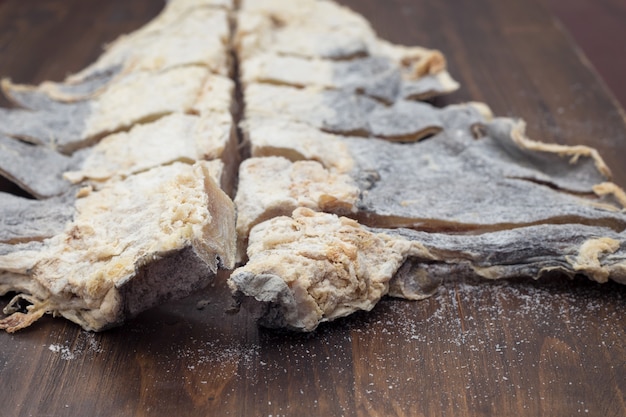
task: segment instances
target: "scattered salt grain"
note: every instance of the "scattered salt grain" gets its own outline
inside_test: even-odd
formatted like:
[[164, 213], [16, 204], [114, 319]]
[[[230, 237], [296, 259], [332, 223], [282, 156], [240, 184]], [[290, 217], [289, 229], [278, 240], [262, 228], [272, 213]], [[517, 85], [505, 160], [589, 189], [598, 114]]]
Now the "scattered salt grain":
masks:
[[63, 360], [71, 360], [75, 359], [75, 354], [71, 351], [69, 347], [60, 345], [58, 344], [52, 344], [47, 348], [51, 351], [56, 353], [60, 353]]

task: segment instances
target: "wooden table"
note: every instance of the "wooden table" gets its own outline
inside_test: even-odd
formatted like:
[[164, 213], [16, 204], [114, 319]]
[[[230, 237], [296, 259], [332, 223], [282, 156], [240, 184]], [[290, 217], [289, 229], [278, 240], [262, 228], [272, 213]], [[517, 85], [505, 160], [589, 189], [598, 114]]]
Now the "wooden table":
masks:
[[[580, 280], [570, 281], [557, 277], [546, 281], [471, 284], [451, 281], [435, 296], [421, 303], [386, 299], [373, 310], [324, 326], [311, 335], [285, 334], [259, 329], [245, 314], [229, 315], [230, 298], [222, 280], [183, 301], [167, 304], [145, 313], [120, 328], [98, 334], [89, 333], [62, 319], [45, 318], [19, 334], [0, 334], [0, 416], [552, 416], [626, 416], [626, 288], [612, 283], [601, 285]], [[626, 129], [623, 111], [562, 28], [539, 0], [344, 0], [347, 4], [366, 16], [383, 37], [395, 42], [437, 47], [447, 54], [452, 75], [463, 85], [459, 92], [435, 101], [442, 105], [469, 100], [486, 101], [498, 115], [524, 117], [531, 137], [547, 141], [596, 146], [613, 170], [615, 182], [626, 187]], [[0, 0], [0, 74], [21, 83], [63, 78], [66, 73], [79, 70], [98, 56], [101, 44], [146, 22], [158, 12], [162, 3], [152, 0]]]

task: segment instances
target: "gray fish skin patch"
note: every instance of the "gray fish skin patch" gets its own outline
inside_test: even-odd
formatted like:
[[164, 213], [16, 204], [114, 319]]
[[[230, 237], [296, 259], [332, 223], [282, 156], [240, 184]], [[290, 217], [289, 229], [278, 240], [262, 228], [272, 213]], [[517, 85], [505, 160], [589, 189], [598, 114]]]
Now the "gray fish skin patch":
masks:
[[[30, 251], [37, 252], [41, 251], [45, 246], [45, 242], [39, 241], [30, 241], [24, 243], [12, 244], [0, 242], [0, 257], [16, 252]], [[1, 274], [4, 272], [0, 272], [0, 276]]]
[[426, 275], [429, 281], [434, 283], [454, 279], [490, 279], [527, 278], [538, 279], [557, 271], [571, 277], [579, 274], [599, 282], [606, 282], [609, 278], [622, 284], [626, 283], [626, 232], [619, 233], [607, 228], [574, 224], [555, 225], [545, 224], [476, 235], [455, 235], [439, 233], [429, 233], [403, 229], [372, 229], [378, 232], [407, 239], [421, 244], [431, 253], [434, 260], [409, 259], [408, 261], [418, 268], [412, 276], [398, 277], [397, 279], [414, 279], [419, 275]]
[[54, 107], [56, 101], [43, 92], [33, 87], [29, 86], [25, 88], [20, 88], [10, 84], [7, 80], [3, 80], [2, 87], [4, 95], [14, 104], [24, 110], [29, 110], [34, 111], [50, 109]]
[[[593, 193], [593, 185], [606, 180], [593, 166], [593, 162], [583, 160], [573, 166], [569, 158], [546, 154], [551, 164], [537, 163], [531, 158], [520, 159], [518, 153], [510, 151], [509, 136], [515, 122], [509, 119], [491, 121], [490, 135], [477, 139], [472, 134], [469, 121], [473, 116], [464, 110], [447, 114], [452, 120], [444, 132], [419, 143], [398, 144], [372, 139], [366, 141], [353, 138], [345, 138], [357, 166], [351, 174], [363, 190], [358, 208], [365, 214], [400, 219], [397, 227], [404, 226], [401, 219], [415, 222], [414, 227], [431, 230], [442, 227], [460, 230], [485, 229], [526, 225], [542, 222], [579, 222], [585, 224], [610, 224], [617, 229], [626, 227], [626, 217], [617, 206], [602, 206], [605, 202], [574, 193]], [[570, 173], [566, 181], [563, 173]], [[476, 116], [476, 122], [481, 123], [480, 117]]]
[[322, 102], [324, 107], [332, 110], [333, 115], [322, 119], [319, 128], [324, 131], [348, 135], [365, 136], [369, 135], [369, 129], [368, 114], [380, 105], [373, 99], [363, 96], [355, 94], [346, 94], [346, 92], [341, 90], [326, 91], [322, 93]]
[[263, 84], [252, 84], [246, 88], [246, 118], [251, 119], [259, 118], [289, 120], [305, 124], [325, 132], [344, 136], [375, 137], [396, 141], [417, 141], [442, 130], [445, 124], [447, 109], [439, 109], [427, 103], [399, 100], [390, 106], [369, 96], [345, 89], [329, 90], [321, 90], [310, 88], [300, 89], [292, 87]]
[[333, 66], [333, 81], [339, 88], [357, 92], [361, 92], [376, 99], [389, 103], [393, 103], [398, 97], [402, 80], [400, 71], [390, 60], [383, 57], [370, 57], [358, 58], [352, 60], [335, 62]]
[[46, 198], [62, 194], [70, 189], [71, 184], [62, 177], [63, 173], [71, 168], [74, 164], [74, 159], [58, 153], [47, 147], [25, 143], [17, 139], [11, 138], [0, 134], [0, 174], [14, 182], [37, 198]]
[[0, 219], [0, 242], [9, 243], [14, 243], [41, 240], [61, 233], [74, 216], [73, 197], [69, 195], [45, 200], [34, 200], [6, 193], [0, 192], [0, 211], [2, 215]]
[[416, 80], [404, 80], [399, 91], [399, 96], [404, 99], [409, 100], [418, 100], [444, 94], [450, 92], [450, 87], [443, 85], [439, 78], [433, 75], [425, 75]]
[[123, 66], [119, 65], [95, 73], [78, 83], [53, 83], [60, 96], [64, 96], [66, 101], [82, 100], [92, 97], [105, 88], [115, 79], [117, 75], [121, 73], [122, 67]]
[[86, 145], [89, 139], [82, 137], [88, 118], [93, 111], [90, 102], [85, 101], [70, 103], [49, 102], [49, 98], [42, 93], [41, 110], [5, 109], [0, 107], [0, 130], [3, 134], [19, 138], [32, 143], [48, 146], [53, 149], [59, 149], [66, 153]]
[[381, 101], [391, 104], [400, 100], [419, 100], [450, 92], [450, 87], [443, 85], [435, 75], [424, 75], [416, 79], [407, 79], [403, 78], [401, 69], [391, 59], [381, 56], [369, 56], [346, 61], [338, 61], [333, 63], [333, 83], [340, 89], [345, 89], [361, 93]]
[[509, 173], [510, 177], [517, 177], [540, 182], [547, 182], [561, 189], [581, 193], [588, 193], [592, 191], [593, 186], [607, 180], [606, 175], [599, 171], [594, 158], [588, 157], [581, 157], [573, 160], [565, 156], [561, 156], [553, 152], [545, 152], [521, 148], [509, 139], [514, 131], [508, 119], [497, 119], [485, 126], [487, 137], [482, 144], [486, 150], [476, 149], [486, 155], [494, 162], [501, 161], [505, 164], [514, 163], [524, 169], [518, 173]]
[[440, 120], [440, 116], [441, 110], [427, 104], [419, 102], [403, 101], [399, 101], [388, 107], [380, 107], [370, 113], [368, 120], [369, 122], [369, 131], [372, 136], [396, 141], [411, 142], [422, 139], [430, 134], [438, 133], [445, 127]]

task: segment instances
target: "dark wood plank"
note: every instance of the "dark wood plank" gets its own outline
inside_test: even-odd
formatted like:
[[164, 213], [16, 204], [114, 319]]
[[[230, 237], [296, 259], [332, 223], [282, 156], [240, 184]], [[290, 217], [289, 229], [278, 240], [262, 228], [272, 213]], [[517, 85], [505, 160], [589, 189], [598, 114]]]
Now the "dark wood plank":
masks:
[[[618, 285], [554, 279], [550, 281], [470, 284], [451, 281], [434, 297], [421, 303], [386, 299], [376, 309], [324, 326], [311, 335], [282, 334], [258, 329], [246, 314], [227, 315], [230, 302], [222, 277], [215, 284], [185, 300], [161, 306], [116, 329], [100, 334], [87, 333], [60, 319], [46, 318], [16, 335], [0, 334], [1, 415], [22, 416], [203, 416], [207, 415], [366, 416], [626, 416], [626, 290]], [[441, 48], [448, 56], [452, 73], [464, 85], [458, 93], [436, 101], [439, 105], [474, 99], [488, 102], [497, 114], [524, 117], [534, 138], [567, 143], [585, 143], [597, 147], [613, 168], [617, 183], [626, 186], [626, 172], [622, 162], [626, 144], [626, 129], [622, 115], [591, 67], [586, 64], [547, 9], [533, 2], [478, 0], [471, 2], [430, 0], [344, 0], [347, 4], [368, 17], [381, 35], [393, 41]], [[0, 3], [0, 74], [24, 83], [59, 78], [93, 61], [103, 44], [153, 17], [161, 3], [150, 0], [121, 1], [69, 0], [5, 0]]]
[[623, 80], [626, 69], [626, 45], [624, 41], [624, 27], [626, 20], [626, 3], [622, 0], [542, 0], [545, 5], [558, 19], [568, 31], [606, 83], [611, 91], [620, 103], [622, 107], [626, 107], [626, 84]]

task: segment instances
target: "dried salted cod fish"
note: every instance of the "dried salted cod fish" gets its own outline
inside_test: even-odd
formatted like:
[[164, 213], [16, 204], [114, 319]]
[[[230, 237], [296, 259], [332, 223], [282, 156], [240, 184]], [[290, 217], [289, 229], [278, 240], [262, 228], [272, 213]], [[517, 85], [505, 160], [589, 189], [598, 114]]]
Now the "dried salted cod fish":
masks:
[[578, 225], [538, 225], [477, 235], [454, 235], [420, 232], [404, 229], [369, 229], [347, 218], [300, 208], [290, 217], [276, 217], [253, 227], [248, 248], [249, 262], [234, 271], [228, 282], [238, 299], [259, 318], [259, 322], [264, 326], [302, 331], [313, 331], [320, 323], [346, 316], [358, 310], [370, 310], [386, 293], [416, 300], [431, 295], [442, 280], [454, 274], [491, 279], [513, 277], [539, 278], [554, 270], [571, 276], [582, 274], [602, 283], [609, 278], [626, 284], [626, 235], [607, 228]]
[[95, 185], [116, 178], [122, 178], [161, 165], [166, 165], [176, 161], [191, 163], [200, 160], [213, 160], [223, 158], [231, 158], [236, 145], [234, 137], [232, 118], [228, 113], [213, 113], [205, 117], [176, 113], [162, 118], [152, 123], [134, 126], [130, 131], [117, 133], [106, 137], [95, 146], [78, 151], [75, 156], [80, 162], [76, 170], [64, 172], [64, 178], [73, 183], [82, 183], [86, 181]]
[[154, 122], [135, 126], [130, 131], [117, 133], [106, 137], [94, 146], [82, 149], [70, 156], [63, 155], [47, 147], [28, 144], [16, 139], [0, 136], [0, 174], [12, 181], [37, 198], [47, 198], [57, 196], [68, 192], [74, 184], [83, 184], [88, 183], [97, 188], [101, 183], [114, 179], [122, 178], [161, 165], [166, 165], [177, 161], [191, 163], [200, 160], [218, 160], [222, 162], [225, 172], [219, 181], [225, 191], [231, 193], [233, 189], [233, 172], [236, 172], [238, 159], [237, 142], [232, 119], [229, 113], [215, 113], [199, 116], [177, 113], [166, 116]]
[[[316, 159], [329, 168], [326, 174], [316, 176], [328, 182], [315, 184], [317, 190], [358, 190], [358, 199], [353, 198], [357, 193], [328, 193], [334, 196], [333, 206], [342, 208], [340, 214], [350, 214], [367, 225], [383, 227], [404, 227], [433, 231], [489, 231], [545, 223], [566, 223], [600, 225], [620, 230], [626, 227], [625, 199], [619, 188], [606, 182], [610, 173], [601, 158], [590, 148], [553, 145], [535, 142], [525, 137], [523, 123], [510, 119], [487, 120], [472, 106], [454, 106], [445, 113], [444, 131], [419, 143], [401, 144], [374, 139], [338, 137], [309, 130], [311, 144], [318, 138]], [[288, 199], [291, 191], [311, 187], [305, 178], [291, 175], [292, 164], [274, 164], [270, 159], [256, 158], [257, 162], [243, 165], [240, 171], [240, 186], [236, 198], [240, 204], [238, 222], [238, 231], [242, 240], [253, 225], [275, 213], [278, 206]], [[282, 192], [260, 193], [266, 183], [283, 183]], [[275, 144], [276, 154], [289, 156], [289, 149], [290, 144], [286, 141]], [[337, 146], [329, 146], [333, 153], [322, 152], [326, 140], [343, 145], [343, 153], [336, 153]], [[274, 135], [269, 124], [263, 134], [271, 146]], [[325, 208], [309, 205], [305, 207], [332, 212], [332, 207]], [[349, 171], [337, 170], [336, 166], [351, 167]], [[271, 155], [272, 148], [264, 148]]]
[[353, 167], [353, 161], [350, 156], [348, 148], [338, 135], [327, 133], [305, 124], [286, 119], [267, 117], [259, 117], [241, 122], [242, 132], [251, 157], [280, 156], [292, 161], [307, 160], [318, 161], [326, 168], [334, 172], [343, 173], [350, 171]]
[[[75, 203], [73, 220], [67, 224], [63, 232], [39, 243], [35, 242], [0, 247], [0, 288], [4, 294], [10, 291], [20, 292], [5, 310], [9, 316], [0, 321], [0, 328], [13, 331], [26, 327], [46, 313], [63, 316], [89, 330], [101, 330], [119, 324], [124, 320], [168, 298], [181, 297], [206, 284], [219, 267], [232, 268], [235, 254], [234, 209], [232, 202], [210, 177], [209, 162], [199, 162], [193, 165], [178, 163], [157, 168], [106, 184], [98, 191], [84, 190]], [[22, 299], [31, 305], [21, 312]]]
[[542, 223], [570, 223], [602, 225], [621, 231], [626, 225], [626, 214], [618, 197], [619, 188], [615, 186], [615, 192], [602, 195], [597, 188], [605, 183], [610, 172], [595, 150], [582, 146], [571, 147], [538, 143], [527, 139], [524, 134], [524, 123], [509, 119], [496, 119], [483, 125], [486, 134], [476, 139], [467, 125], [454, 125], [452, 120], [445, 132], [421, 143], [402, 145], [377, 140], [359, 141], [348, 139], [355, 166], [352, 175], [362, 192], [358, 208], [368, 223], [394, 227], [403, 226], [425, 230], [441, 231], [446, 229], [457, 231], [500, 229]]
[[[39, 200], [35, 200], [6, 193], [0, 191], [0, 211], [3, 215], [0, 222], [0, 244], [6, 243], [5, 251], [9, 251], [10, 245], [43, 240], [62, 233], [73, 219], [76, 213], [75, 207], [77, 195], [80, 199], [92, 191], [94, 187], [90, 186], [82, 188], [74, 187], [62, 195]], [[224, 166], [223, 161], [219, 160], [203, 161], [202, 163], [206, 172], [217, 185], [223, 180], [224, 172]], [[112, 185], [105, 182], [104, 185], [108, 188]], [[102, 187], [103, 183], [97, 184]]]
[[448, 108], [440, 109], [426, 103], [400, 100], [389, 106], [366, 96], [343, 90], [331, 90], [323, 91], [313, 88], [302, 89], [264, 84], [252, 84], [245, 89], [246, 116], [247, 124], [259, 120], [273, 119], [272, 122], [290, 121], [308, 125], [322, 131], [344, 135], [384, 138], [391, 141], [406, 142], [416, 141], [441, 131], [447, 118]]
[[0, 192], [0, 235], [0, 243], [16, 244], [16, 243], [42, 240], [61, 233], [74, 216], [73, 202], [74, 198], [71, 193], [61, 196], [40, 201]]
[[318, 211], [324, 211], [341, 214], [355, 213], [359, 190], [354, 182], [347, 176], [330, 172], [314, 161], [300, 161], [293, 163], [282, 157], [248, 158], [240, 165], [238, 189], [234, 202], [238, 212], [237, 221], [237, 233], [239, 237], [238, 259], [245, 259], [247, 237], [252, 226], [270, 218], [282, 215], [288, 215], [297, 207], [305, 207]]
[[[203, 66], [213, 73], [228, 76], [230, 72], [230, 55], [228, 43], [230, 33], [228, 12], [232, 7], [232, 1], [171, 0], [157, 17], [141, 28], [131, 33], [123, 35], [107, 46], [104, 52], [96, 62], [79, 72], [69, 76], [62, 83], [47, 81], [35, 87], [28, 87], [59, 101], [75, 101], [87, 99], [102, 92], [109, 84], [132, 72], [157, 72], [183, 66]], [[7, 80], [3, 80], [2, 87], [7, 96], [17, 102], [24, 103], [22, 96], [25, 87], [14, 86]]]
[[0, 175], [10, 180], [32, 195], [38, 198], [46, 198], [63, 194], [69, 190], [70, 184], [63, 177], [63, 173], [71, 169], [74, 165], [74, 159], [68, 156], [59, 153], [48, 147], [34, 145], [0, 134]]
[[[469, 103], [461, 105], [453, 105], [440, 109], [424, 103], [414, 103], [400, 102], [395, 106], [380, 106], [377, 114], [368, 111], [364, 106], [342, 113], [337, 103], [326, 105], [326, 101], [318, 100], [321, 96], [311, 92], [298, 92], [291, 88], [279, 87], [275, 90], [271, 87], [257, 85], [258, 90], [264, 94], [253, 95], [246, 112], [247, 118], [241, 124], [243, 134], [251, 156], [283, 156], [293, 161], [305, 159], [318, 161], [327, 168], [337, 172], [347, 172], [354, 168], [354, 162], [343, 136], [358, 133], [369, 136], [375, 132], [382, 138], [387, 140], [404, 141], [419, 140], [431, 134], [441, 131], [449, 119], [459, 119], [457, 123], [466, 122], [468, 126], [493, 118], [490, 109], [482, 103]], [[350, 96], [358, 102], [362, 99], [354, 95], [349, 95], [343, 99], [344, 107], [350, 107]], [[287, 94], [271, 97], [270, 91], [276, 91]], [[337, 133], [323, 131], [324, 126], [329, 130], [332, 125]], [[369, 99], [364, 99], [364, 103], [371, 103]], [[287, 97], [293, 93], [294, 99]], [[262, 107], [264, 101], [266, 106]]]
[[259, 301], [261, 309], [258, 313], [261, 325], [307, 331], [314, 330], [320, 322], [344, 316], [359, 310], [370, 310], [382, 296], [388, 292], [388, 281], [402, 263], [406, 252], [411, 248], [410, 242], [403, 239], [393, 239], [367, 231], [359, 226], [356, 221], [299, 208], [293, 213], [293, 217], [277, 217], [257, 225], [252, 231], [248, 248], [249, 261], [246, 265], [235, 270], [229, 279], [229, 284], [237, 296], [245, 296], [244, 301]]
[[[232, 175], [222, 175], [224, 164], [236, 154], [231, 115], [233, 82], [219, 76], [209, 76], [212, 82], [194, 94], [188, 109], [192, 114], [177, 112], [105, 139], [93, 147], [81, 150], [70, 157], [58, 153], [46, 146], [30, 145], [6, 136], [1, 143], [6, 151], [0, 160], [4, 173], [11, 173], [26, 190], [38, 190], [37, 197], [48, 197], [64, 190], [71, 183], [58, 180], [64, 173], [75, 181], [87, 180], [102, 190], [75, 200], [71, 187], [62, 197], [36, 201], [8, 195], [2, 201], [3, 222], [0, 226], [0, 236], [3, 243], [0, 277], [0, 293], [15, 291], [21, 293], [5, 311], [14, 314], [4, 320], [2, 326], [12, 331], [26, 326], [46, 312], [63, 315], [89, 329], [97, 330], [116, 324], [167, 297], [181, 297], [203, 283], [215, 270], [215, 256], [222, 258], [226, 267], [232, 267], [234, 248], [234, 216], [232, 202], [218, 190], [208, 176], [223, 184], [231, 181]], [[158, 230], [159, 222], [167, 219], [167, 210], [178, 210], [196, 210], [215, 230], [194, 226], [183, 219], [173, 227], [173, 233]], [[111, 289], [103, 299], [104, 294], [69, 288], [57, 291], [48, 287], [61, 276], [70, 277], [88, 288], [98, 284]], [[194, 175], [189, 175], [190, 165], [176, 164], [151, 170], [155, 166], [171, 164], [177, 161], [189, 162], [214, 157], [223, 158], [202, 163]], [[96, 232], [82, 236], [70, 230], [77, 224], [88, 232], [91, 224], [97, 224]], [[26, 315], [16, 310], [23, 299], [32, 304]], [[109, 250], [116, 252], [99, 259], [96, 252]], [[182, 240], [188, 238], [208, 240], [200, 243]], [[55, 181], [41, 174], [42, 166]], [[210, 219], [203, 214], [207, 209], [215, 218]], [[184, 190], [203, 187], [185, 195]], [[132, 267], [136, 269], [134, 275], [128, 275]], [[69, 168], [82, 170], [67, 173]], [[168, 238], [174, 246], [167, 248]], [[121, 182], [110, 181], [129, 177]], [[208, 193], [201, 199], [200, 192]]]
[[41, 144], [55, 148], [64, 153], [69, 153], [93, 143], [107, 134], [127, 129], [138, 123], [147, 122], [171, 113], [192, 111], [199, 95], [205, 90], [210, 89], [214, 83], [219, 83], [222, 78], [217, 76], [211, 76], [205, 68], [197, 67], [182, 67], [159, 73], [137, 72], [118, 80], [93, 99], [67, 103], [52, 100], [43, 93], [33, 90], [25, 94], [31, 110], [11, 109], [0, 109], [0, 131], [7, 135], [18, 137], [33, 143]]
[[238, 13], [236, 47], [241, 59], [246, 59], [261, 51], [266, 51], [283, 55], [287, 55], [336, 59], [346, 59], [368, 53], [368, 44], [375, 36], [368, 22], [361, 16], [333, 2], [312, 0], [294, 2], [283, 0], [243, 0]]
[[232, 80], [218, 76], [211, 76], [189, 113], [173, 113], [151, 123], [137, 125], [127, 132], [122, 132], [108, 136], [92, 147], [80, 150], [73, 156], [77, 161], [75, 170], [64, 173], [64, 177], [75, 184], [86, 180], [92, 183], [99, 183], [118, 177], [122, 178], [158, 165], [164, 165], [177, 161], [192, 163], [198, 160], [209, 160], [220, 159], [224, 165], [224, 174], [221, 180], [222, 188], [230, 194], [234, 188], [234, 180], [239, 159], [237, 138], [231, 111], [233, 104], [234, 84]]
[[232, 80], [218, 76], [209, 76], [201, 92], [189, 108], [189, 113], [175, 112], [158, 119], [154, 122], [136, 125], [129, 130], [107, 136], [91, 147], [81, 149], [70, 156], [62, 155], [48, 146], [28, 144], [10, 137], [0, 136], [0, 173], [19, 185], [37, 198], [45, 198], [62, 194], [71, 188], [71, 184], [86, 181], [96, 184], [114, 178], [121, 178], [157, 166], [179, 161], [193, 162], [197, 160], [222, 159], [226, 171], [221, 184], [229, 194], [234, 187], [233, 180], [238, 161], [237, 140], [231, 113], [234, 84]]
[[[277, 115], [281, 112], [270, 110], [265, 118], [260, 111], [244, 125], [253, 153], [286, 156], [297, 162], [279, 164], [270, 157], [254, 158], [240, 170], [240, 185], [235, 201], [240, 201], [238, 231], [243, 242], [248, 237], [248, 263], [231, 274], [230, 285], [237, 297], [253, 307], [265, 326], [311, 331], [320, 323], [361, 310], [370, 310], [385, 293], [415, 300], [431, 295], [444, 277], [451, 274], [492, 279], [519, 276], [538, 278], [553, 270], [569, 275], [582, 274], [601, 283], [609, 279], [626, 284], [626, 234], [626, 194], [617, 186], [607, 181], [611, 173], [595, 150], [584, 146], [563, 146], [532, 141], [525, 136], [524, 123], [508, 118], [491, 119], [481, 105], [453, 106], [438, 115], [443, 130], [422, 142], [402, 143], [334, 135], [320, 131], [314, 123]], [[352, 216], [352, 220], [312, 210], [334, 211], [333, 207], [324, 207], [306, 190], [356, 190], [359, 195], [334, 193], [333, 206]], [[318, 182], [313, 186], [292, 173], [305, 157], [320, 161]], [[293, 189], [304, 202], [290, 217], [277, 217], [281, 200], [299, 204], [288, 192]], [[264, 183], [281, 182], [283, 191], [259, 196], [259, 177]], [[281, 130], [287, 125], [295, 134], [290, 137], [273, 129], [275, 119]]]
[[67, 81], [74, 83], [88, 79], [102, 73], [111, 72], [112, 68], [120, 68], [120, 72], [125, 73], [132, 71], [161, 71], [176, 67], [194, 65], [203, 66], [217, 74], [228, 76], [230, 69], [230, 56], [228, 45], [230, 34], [228, 10], [200, 4], [202, 2], [190, 2], [170, 1], [160, 15], [135, 32], [123, 35], [107, 46], [105, 51], [96, 62], [80, 72], [69, 77]]
[[411, 299], [421, 299], [431, 295], [442, 282], [451, 279], [501, 279], [525, 277], [537, 279], [556, 272], [571, 277], [581, 275], [602, 284], [610, 280], [626, 285], [626, 231], [617, 232], [607, 227], [576, 224], [542, 224], [479, 234], [453, 234], [421, 232], [407, 229], [370, 229], [374, 231], [408, 239], [427, 249], [431, 258], [410, 257], [391, 280], [389, 295]]
[[0, 206], [0, 294], [19, 293], [4, 310], [9, 316], [0, 321], [0, 327], [12, 332], [27, 326], [46, 313], [63, 316], [90, 330], [101, 330], [114, 325], [166, 299], [179, 298], [206, 284], [218, 267], [232, 268], [235, 256], [234, 204], [216, 184], [220, 182], [225, 190], [232, 189], [238, 157], [232, 117], [234, 81], [222, 75], [230, 75], [228, 10], [233, 5], [227, 0], [171, 0], [158, 18], [136, 32], [116, 40], [95, 64], [59, 83], [44, 83], [37, 87], [13, 85], [7, 79], [1, 84], [7, 96], [24, 109], [0, 109], [0, 147], [0, 172], [43, 201], [39, 201], [3, 194]]
[[244, 1], [238, 14], [235, 43], [241, 62], [243, 84], [264, 83], [359, 91], [386, 102], [393, 102], [399, 97], [421, 99], [453, 91], [459, 87], [447, 73], [445, 59], [439, 51], [418, 47], [406, 47], [393, 45], [379, 39], [367, 21], [362, 17], [346, 8], [329, 1], [310, 0], [295, 2], [284, 0], [263, 0], [259, 1]]

